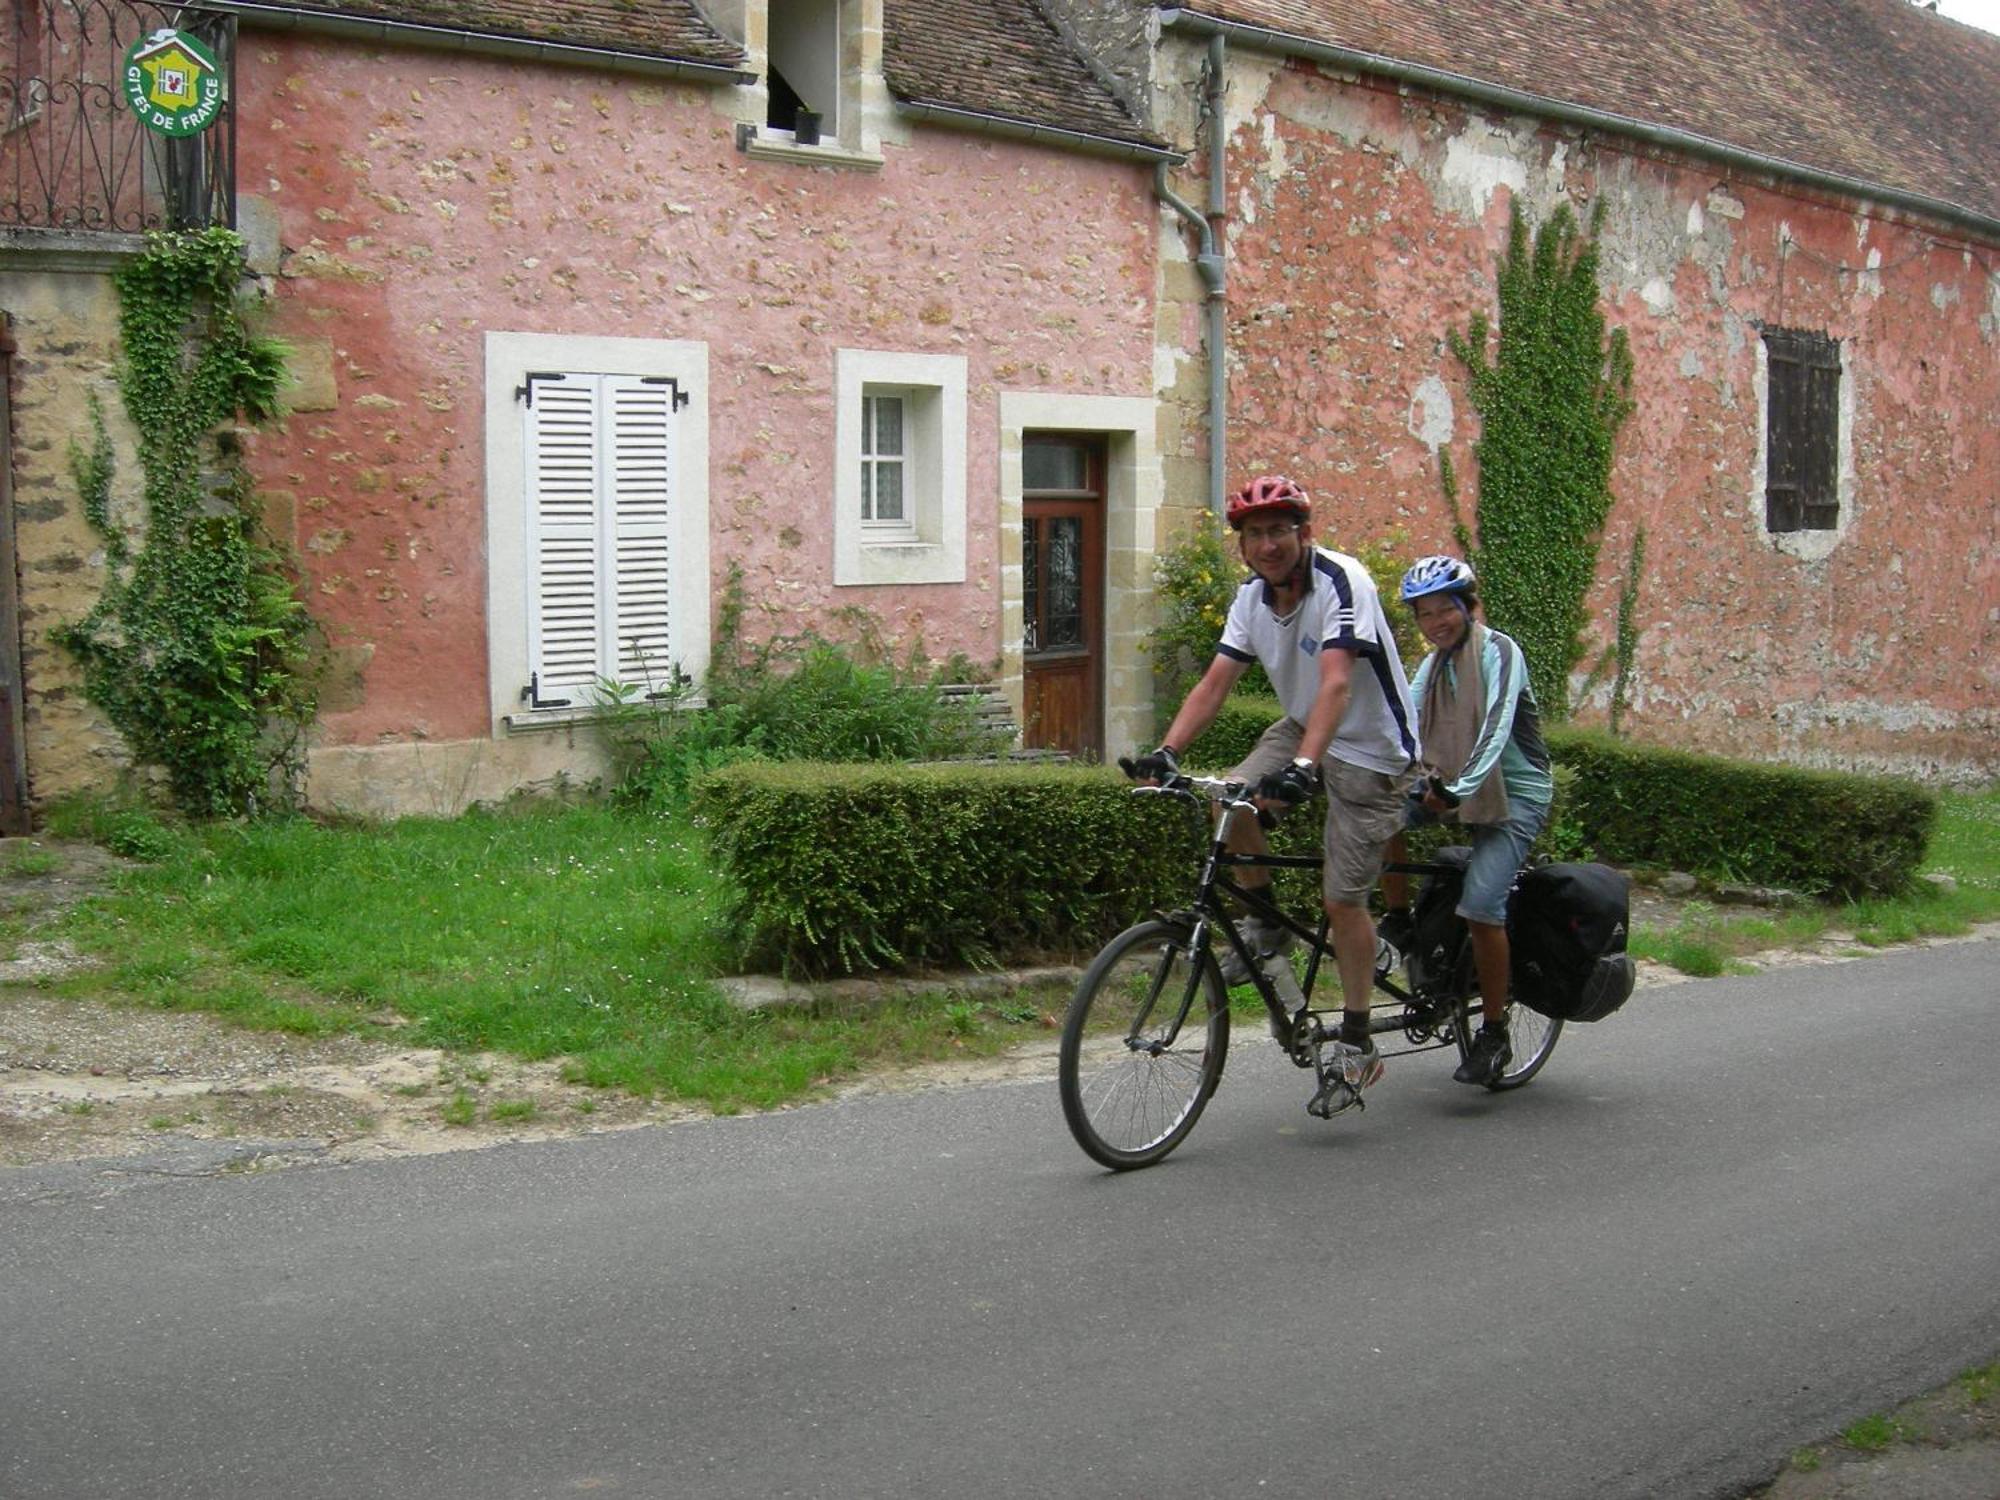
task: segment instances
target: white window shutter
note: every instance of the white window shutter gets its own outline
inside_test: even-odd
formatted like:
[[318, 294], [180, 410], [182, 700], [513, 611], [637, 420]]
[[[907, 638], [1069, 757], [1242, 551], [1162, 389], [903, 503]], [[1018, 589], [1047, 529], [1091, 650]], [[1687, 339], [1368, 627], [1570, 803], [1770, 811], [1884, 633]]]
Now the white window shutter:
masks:
[[642, 376], [538, 373], [529, 378], [527, 424], [529, 535], [533, 579], [528, 611], [531, 707], [588, 706], [597, 703], [600, 680], [609, 679], [659, 693], [674, 686], [670, 600], [676, 383]]
[[600, 650], [599, 576], [601, 568], [599, 394], [594, 376], [533, 376], [527, 414], [529, 538], [533, 585], [529, 602], [530, 668], [535, 673], [538, 702], [565, 700], [579, 707], [594, 700]]
[[612, 660], [605, 674], [655, 693], [672, 689], [675, 671], [670, 630], [670, 549], [672, 530], [676, 386], [668, 381], [605, 376], [604, 389], [607, 407], [605, 513], [613, 540], [606, 597], [611, 600], [610, 639]]

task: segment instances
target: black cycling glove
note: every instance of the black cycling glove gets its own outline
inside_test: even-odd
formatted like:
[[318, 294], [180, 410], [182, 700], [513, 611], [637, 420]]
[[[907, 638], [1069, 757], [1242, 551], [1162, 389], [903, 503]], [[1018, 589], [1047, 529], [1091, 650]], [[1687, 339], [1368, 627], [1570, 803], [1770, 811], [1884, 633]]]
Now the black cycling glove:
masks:
[[1163, 744], [1156, 750], [1138, 757], [1120, 757], [1117, 764], [1129, 779], [1164, 782], [1180, 776], [1180, 769], [1177, 752], [1171, 746]]
[[1295, 761], [1276, 772], [1266, 775], [1259, 783], [1256, 795], [1264, 800], [1294, 805], [1309, 800], [1317, 790], [1318, 774], [1316, 769], [1301, 765]]

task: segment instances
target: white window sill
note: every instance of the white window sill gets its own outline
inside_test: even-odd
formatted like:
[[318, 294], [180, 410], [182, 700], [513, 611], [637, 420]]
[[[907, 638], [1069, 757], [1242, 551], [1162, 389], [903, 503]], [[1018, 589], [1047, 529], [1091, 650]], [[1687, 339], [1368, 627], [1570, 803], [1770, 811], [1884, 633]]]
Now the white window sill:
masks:
[[[531, 734], [565, 730], [598, 724], [612, 719], [618, 711], [613, 705], [589, 705], [524, 711], [501, 716], [501, 723], [507, 735]], [[679, 700], [673, 706], [675, 711], [707, 708], [707, 700], [690, 696]], [[636, 703], [628, 706], [634, 710], [652, 707], [664, 710], [664, 704]]]
[[964, 560], [939, 543], [918, 541], [901, 543], [862, 543], [851, 567], [837, 569], [836, 586], [868, 586], [961, 583], [965, 580]]
[[879, 153], [851, 150], [836, 143], [826, 142], [814, 145], [800, 145], [788, 132], [760, 131], [750, 125], [739, 125], [738, 130], [738, 148], [753, 159], [878, 172], [884, 166], [884, 159]]

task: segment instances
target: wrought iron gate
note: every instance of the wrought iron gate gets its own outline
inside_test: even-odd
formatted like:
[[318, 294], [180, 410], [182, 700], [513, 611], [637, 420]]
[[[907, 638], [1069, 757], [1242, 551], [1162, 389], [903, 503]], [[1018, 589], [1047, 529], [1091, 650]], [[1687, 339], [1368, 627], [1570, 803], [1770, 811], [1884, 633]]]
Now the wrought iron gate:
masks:
[[[135, 232], [153, 229], [234, 225], [235, 118], [233, 108], [235, 19], [221, 13], [139, 0], [8, 0], [9, 21], [0, 22], [0, 225], [92, 232]], [[172, 138], [150, 132], [126, 104], [121, 80], [128, 48], [163, 30], [177, 30], [198, 40], [215, 58], [222, 76], [222, 114], [201, 134]]]

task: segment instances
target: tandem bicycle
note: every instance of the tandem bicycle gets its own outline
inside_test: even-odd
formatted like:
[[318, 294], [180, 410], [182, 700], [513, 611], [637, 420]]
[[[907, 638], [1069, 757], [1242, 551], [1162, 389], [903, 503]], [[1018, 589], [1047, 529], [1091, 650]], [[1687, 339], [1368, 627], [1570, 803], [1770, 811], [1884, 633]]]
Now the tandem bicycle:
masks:
[[[1271, 886], [1243, 886], [1233, 873], [1240, 868], [1319, 870], [1319, 856], [1229, 853], [1225, 845], [1234, 818], [1259, 816], [1246, 782], [1178, 775], [1156, 787], [1135, 788], [1135, 795], [1162, 795], [1184, 800], [1197, 820], [1208, 803], [1219, 810], [1190, 905], [1136, 924], [1110, 940], [1086, 970], [1068, 1007], [1060, 1043], [1059, 1084], [1064, 1118], [1082, 1150], [1105, 1167], [1125, 1171], [1158, 1163], [1187, 1138], [1221, 1080], [1228, 1054], [1231, 1012], [1218, 955], [1219, 945], [1239, 955], [1267, 1012], [1270, 1036], [1295, 1066], [1316, 1076], [1313, 1112], [1330, 1118], [1334, 1061], [1330, 1053], [1341, 1023], [1340, 1000], [1324, 1010], [1313, 1007], [1314, 987], [1332, 951], [1323, 907], [1312, 927], [1280, 908]], [[1412, 950], [1395, 963], [1377, 962], [1369, 1031], [1400, 1045], [1378, 1048], [1385, 1058], [1448, 1048], [1464, 1059], [1481, 1016], [1469, 934], [1454, 907], [1468, 849], [1446, 847], [1431, 861], [1389, 866], [1424, 879]], [[1564, 1024], [1509, 999], [1508, 1017], [1516, 1056], [1486, 1088], [1506, 1091], [1526, 1084], [1544, 1067]], [[1259, 960], [1238, 928], [1240, 918], [1253, 914], [1301, 940], [1301, 951]]]

